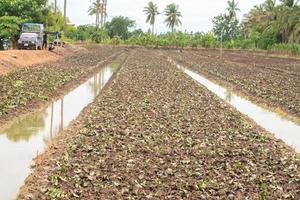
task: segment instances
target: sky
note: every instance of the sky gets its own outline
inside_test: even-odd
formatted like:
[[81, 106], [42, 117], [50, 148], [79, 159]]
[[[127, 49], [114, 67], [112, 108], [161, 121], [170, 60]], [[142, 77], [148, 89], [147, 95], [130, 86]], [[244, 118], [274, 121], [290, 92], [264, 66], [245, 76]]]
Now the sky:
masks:
[[[225, 12], [227, 5], [227, 0], [157, 0], [151, 0], [158, 5], [160, 13], [162, 13], [167, 4], [174, 3], [179, 5], [183, 17], [181, 20], [183, 25], [177, 30], [197, 32], [200, 31], [206, 32], [211, 30], [213, 25], [211, 20], [213, 17]], [[140, 28], [146, 31], [151, 27], [146, 22], [146, 17], [143, 11], [144, 7], [148, 4], [149, 0], [108, 0], [108, 21], [113, 17], [122, 15], [136, 21], [136, 28]], [[87, 12], [92, 0], [67, 0], [68, 4], [67, 15], [75, 25], [92, 24], [95, 22], [95, 17], [88, 16]], [[253, 6], [264, 2], [264, 0], [237, 0], [241, 11], [237, 13], [240, 20], [244, 14], [250, 11]], [[156, 22], [156, 32], [159, 33], [168, 31], [168, 30], [164, 23], [164, 15], [158, 15]], [[62, 10], [64, 0], [57, 0], [60, 8]]]

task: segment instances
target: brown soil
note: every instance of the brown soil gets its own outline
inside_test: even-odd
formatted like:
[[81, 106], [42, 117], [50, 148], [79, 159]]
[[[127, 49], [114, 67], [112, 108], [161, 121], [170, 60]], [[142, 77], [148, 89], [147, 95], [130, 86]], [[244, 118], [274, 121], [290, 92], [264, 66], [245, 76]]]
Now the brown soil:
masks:
[[157, 199], [299, 199], [300, 176], [298, 171], [300, 163], [296, 156], [294, 151], [288, 148], [280, 141], [268, 136], [267, 132], [253, 125], [251, 121], [191, 79], [161, 56], [154, 51], [140, 50], [130, 57], [119, 72], [116, 78], [81, 115], [65, 133], [60, 135], [58, 140], [37, 163], [36, 168], [28, 179], [18, 199]]
[[219, 50], [203, 49], [198, 51], [184, 51], [181, 53], [177, 51], [166, 51], [165, 53], [181, 64], [215, 81], [229, 86], [235, 90], [260, 104], [266, 105], [273, 110], [276, 110], [286, 115], [291, 115], [298, 122], [300, 118], [300, 61], [292, 58], [276, 58], [254, 52], [246, 51], [241, 51], [225, 50], [221, 60]]
[[[64, 82], [59, 86], [54, 89], [47, 89], [47, 86], [43, 85], [36, 85], [37, 88], [33, 89], [39, 91], [44, 91], [45, 96], [49, 97], [47, 101], [38, 98], [28, 99], [28, 102], [25, 104], [21, 104], [10, 110], [7, 114], [0, 117], [0, 130], [8, 126], [16, 120], [21, 118], [46, 106], [49, 102], [58, 98], [85, 81], [101, 67], [102, 67], [110, 62], [122, 53], [122, 49], [118, 48], [115, 49], [103, 47], [99, 47], [86, 52], [77, 54], [61, 60], [61, 62], [57, 61], [49, 63], [34, 65], [35, 69], [34, 70], [35, 72], [40, 71], [37, 76], [40, 76], [39, 79], [44, 79], [47, 73], [54, 74], [55, 70], [57, 72], [61, 69], [67, 70], [74, 77], [71, 79]], [[12, 80], [19, 79], [27, 78], [28, 74], [33, 74], [32, 68], [25, 69], [26, 74], [21, 73], [24, 71], [20, 70], [19, 69], [19, 73], [15, 72], [8, 75]], [[6, 82], [0, 87], [1, 92], [5, 84], [5, 87], [10, 87], [10, 82]], [[8, 94], [5, 93], [10, 93], [10, 91], [5, 91], [7, 92], [0, 93], [0, 98]], [[60, 78], [64, 78], [63, 71], [57, 74]], [[100, 52], [102, 54], [96, 57], [94, 55], [99, 53]], [[30, 78], [25, 81], [26, 82], [31, 82]], [[28, 90], [32, 88], [25, 87], [25, 90]], [[1, 101], [5, 103], [5, 98]], [[55, 76], [49, 78], [56, 78]], [[49, 80], [53, 82], [55, 80]], [[25, 93], [25, 99], [27, 96]]]
[[37, 51], [33, 50], [18, 50], [0, 51], [0, 75], [9, 73], [19, 68], [27, 67], [32, 65], [46, 62], [55, 61], [74, 54], [75, 48], [67, 47], [69, 48], [58, 48], [52, 51], [44, 50]]

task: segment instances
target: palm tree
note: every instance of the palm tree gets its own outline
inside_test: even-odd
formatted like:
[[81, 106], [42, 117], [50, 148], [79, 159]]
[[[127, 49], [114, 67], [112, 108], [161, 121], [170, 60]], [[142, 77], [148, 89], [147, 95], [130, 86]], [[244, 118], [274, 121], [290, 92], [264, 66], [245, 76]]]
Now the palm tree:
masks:
[[227, 2], [228, 5], [227, 10], [229, 13], [228, 18], [229, 16], [229, 20], [230, 19], [236, 18], [236, 12], [241, 10], [238, 8], [238, 3], [233, 0], [229, 1], [229, 0]]
[[296, 6], [299, 0], [281, 0], [281, 2], [282, 2], [284, 6], [291, 7], [292, 7]]
[[106, 24], [107, 12], [107, 0], [103, 0], [103, 6], [104, 4], [103, 9], [103, 10], [105, 14], [104, 15], [104, 24]]
[[54, 27], [54, 31], [57, 31], [57, 0], [55, 0], [54, 3], [54, 12], [55, 18], [54, 21], [55, 19]]
[[172, 32], [176, 31], [175, 30], [175, 27], [180, 25], [182, 24], [180, 18], [182, 15], [180, 11], [179, 10], [179, 6], [173, 3], [174, 4], [169, 4], [165, 9], [164, 13], [167, 18], [166, 18], [164, 22], [166, 23], [169, 28], [171, 28]]
[[300, 19], [300, 10], [299, 6], [294, 5], [293, 7], [289, 7], [288, 5], [284, 4], [281, 6], [280, 6], [278, 19], [279, 29], [282, 36], [282, 42], [289, 43], [295, 42], [299, 41], [299, 37], [300, 31], [299, 33]]
[[67, 20], [67, 16], [66, 18], [67, 12], [66, 14], [67, 10], [67, 0], [64, 0], [64, 17], [63, 28], [64, 34], [66, 34], [66, 30]]
[[104, 23], [104, 17], [108, 16], [107, 15], [105, 10], [104, 1], [102, 3], [101, 0], [95, 0], [92, 5], [91, 7], [90, 5], [89, 12], [88, 10], [90, 16], [95, 15], [96, 15], [96, 27], [99, 28], [99, 26], [103, 27]]
[[146, 22], [149, 23], [149, 21], [151, 26], [152, 24], [152, 34], [154, 34], [154, 29], [156, 16], [160, 14], [158, 10], [158, 8], [156, 4], [154, 4], [151, 0], [148, 4], [148, 6], [144, 8], [144, 12], [147, 16], [147, 18]]

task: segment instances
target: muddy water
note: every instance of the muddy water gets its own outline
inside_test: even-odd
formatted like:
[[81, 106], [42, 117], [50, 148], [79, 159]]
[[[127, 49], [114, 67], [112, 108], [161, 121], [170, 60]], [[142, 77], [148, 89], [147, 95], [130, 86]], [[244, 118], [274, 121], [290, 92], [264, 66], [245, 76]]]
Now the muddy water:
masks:
[[300, 125], [288, 119], [283, 117], [278, 114], [264, 108], [255, 104], [230, 90], [220, 86], [220, 85], [214, 83], [202, 76], [194, 72], [189, 69], [179, 65], [176, 66], [182, 70], [188, 75], [202, 85], [203, 85], [218, 96], [233, 106], [239, 111], [253, 119], [256, 123], [271, 133], [275, 134], [275, 137], [282, 140], [296, 150], [296, 152], [300, 153]]
[[23, 184], [25, 179], [30, 173], [30, 167], [33, 163], [32, 159], [34, 158], [44, 150], [48, 141], [65, 128], [77, 117], [84, 107], [91, 103], [108, 81], [119, 66], [119, 62], [117, 61], [103, 68], [100, 71], [87, 81], [60, 99], [51, 103], [48, 107], [36, 113], [29, 115], [25, 118], [17, 121], [5, 130], [0, 131], [0, 200], [7, 200], [14, 199], [19, 189]]

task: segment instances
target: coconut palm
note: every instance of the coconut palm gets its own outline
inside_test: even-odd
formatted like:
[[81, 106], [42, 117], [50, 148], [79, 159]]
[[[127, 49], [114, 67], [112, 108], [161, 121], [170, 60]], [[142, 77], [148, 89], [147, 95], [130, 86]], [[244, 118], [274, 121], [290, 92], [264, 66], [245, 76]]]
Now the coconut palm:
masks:
[[103, 19], [103, 24], [106, 24], [107, 12], [107, 0], [103, 0], [103, 10], [104, 12], [102, 13], [105, 13]]
[[282, 2], [284, 6], [291, 7], [292, 7], [296, 6], [299, 0], [281, 0], [281, 2]]
[[182, 16], [181, 12], [179, 10], [179, 6], [173, 3], [174, 4], [169, 4], [165, 9], [164, 13], [167, 18], [166, 18], [164, 22], [166, 23], [169, 28], [171, 28], [172, 32], [176, 31], [175, 30], [175, 27], [180, 25], [182, 24], [180, 19]]
[[65, 35], [66, 33], [67, 19], [66, 14], [67, 16], [67, 0], [64, 0], [64, 16], [63, 29]]
[[232, 1], [227, 1], [228, 7], [227, 6], [227, 11], [229, 12], [228, 16], [230, 20], [231, 19], [236, 18], [236, 12], [241, 10], [238, 8], [238, 3], [234, 1], [236, 0], [230, 0]]
[[299, 37], [300, 31], [299, 33], [300, 19], [300, 10], [299, 6], [296, 6], [290, 7], [287, 5], [283, 4], [281, 7], [280, 6], [278, 19], [279, 29], [282, 36], [282, 42], [288, 43], [289, 41], [290, 43], [299, 41]]
[[158, 8], [156, 4], [154, 4], [151, 0], [148, 4], [148, 6], [144, 8], [144, 12], [147, 16], [147, 20], [146, 21], [148, 24], [149, 22], [152, 27], [152, 34], [154, 34], [154, 28], [155, 24], [156, 16], [160, 14], [158, 10]]
[[101, 0], [95, 0], [91, 6], [90, 7], [88, 13], [89, 11], [89, 15], [95, 15], [96, 17], [96, 27], [99, 28], [99, 26], [103, 27], [104, 21], [104, 16], [106, 16], [107, 15], [105, 10], [104, 9], [104, 2], [101, 2]]

